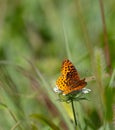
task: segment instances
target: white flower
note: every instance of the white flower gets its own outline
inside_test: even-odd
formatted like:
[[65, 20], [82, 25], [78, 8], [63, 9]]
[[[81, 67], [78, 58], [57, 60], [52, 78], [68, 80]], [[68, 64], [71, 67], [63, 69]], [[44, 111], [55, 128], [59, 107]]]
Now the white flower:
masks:
[[90, 89], [84, 88], [80, 91], [82, 91], [82, 93], [86, 94], [90, 92], [92, 90]]
[[57, 85], [55, 88], [54, 86], [54, 90], [53, 88], [54, 92], [55, 92], [59, 94], [63, 92], [62, 91], [58, 89]]

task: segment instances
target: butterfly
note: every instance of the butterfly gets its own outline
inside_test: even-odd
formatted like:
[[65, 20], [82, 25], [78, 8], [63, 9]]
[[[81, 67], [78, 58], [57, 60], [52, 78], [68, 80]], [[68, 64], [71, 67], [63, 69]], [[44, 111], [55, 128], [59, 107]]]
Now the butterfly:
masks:
[[65, 59], [62, 64], [61, 71], [61, 77], [60, 75], [56, 82], [56, 86], [58, 89], [59, 90], [63, 93], [62, 94], [66, 95], [71, 93], [74, 92], [82, 90], [82, 88], [83, 88], [87, 85], [87, 81], [86, 83], [85, 78], [84, 79], [80, 79], [79, 75], [76, 68], [74, 66], [70, 60], [66, 59]]

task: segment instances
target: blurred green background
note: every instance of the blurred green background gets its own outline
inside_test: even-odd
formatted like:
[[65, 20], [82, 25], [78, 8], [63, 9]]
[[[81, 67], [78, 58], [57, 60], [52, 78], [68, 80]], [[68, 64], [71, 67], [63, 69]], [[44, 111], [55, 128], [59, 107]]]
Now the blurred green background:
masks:
[[115, 84], [115, 11], [115, 0], [100, 0], [96, 1], [92, 0], [40, 0], [0, 0], [0, 130], [60, 130], [74, 130], [73, 117], [70, 104], [64, 103], [58, 101], [58, 96], [52, 91], [55, 86], [55, 82], [59, 75], [62, 62], [65, 58], [70, 59], [77, 69], [81, 78], [86, 77], [95, 76], [95, 80], [89, 80], [87, 87], [92, 90], [90, 94], [88, 94], [88, 101], [76, 102], [76, 110], [81, 130], [113, 130], [115, 122], [114, 90]]

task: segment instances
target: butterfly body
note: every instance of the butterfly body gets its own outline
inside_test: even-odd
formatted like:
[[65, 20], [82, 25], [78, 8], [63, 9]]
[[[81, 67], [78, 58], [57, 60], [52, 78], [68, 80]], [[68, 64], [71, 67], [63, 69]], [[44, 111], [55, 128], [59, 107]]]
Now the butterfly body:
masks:
[[85, 79], [80, 80], [80, 78], [76, 69], [72, 63], [67, 59], [65, 59], [62, 64], [61, 71], [61, 77], [60, 75], [56, 82], [56, 86], [57, 86], [59, 90], [61, 90], [64, 95], [69, 94], [73, 92], [78, 91], [85, 87], [87, 84], [85, 81]]

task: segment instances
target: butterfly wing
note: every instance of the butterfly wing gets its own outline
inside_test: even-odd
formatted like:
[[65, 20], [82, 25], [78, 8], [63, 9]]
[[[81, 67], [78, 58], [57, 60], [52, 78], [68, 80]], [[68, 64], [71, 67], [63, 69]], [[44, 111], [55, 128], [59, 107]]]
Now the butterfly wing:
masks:
[[80, 80], [80, 78], [75, 67], [74, 66], [68, 59], [65, 59], [62, 64], [61, 71], [61, 73], [62, 75], [67, 77], [69, 75], [70, 77], [69, 73], [70, 74], [71, 71], [71, 76], [73, 76], [77, 79], [75, 80]]
[[66, 79], [66, 83], [65, 81], [66, 86], [68, 86], [66, 90], [62, 93], [67, 94], [68, 94], [72, 92], [81, 90], [83, 88], [87, 85], [87, 82], [85, 82], [85, 79], [79, 80], [79, 81], [70, 77], [71, 78]]
[[68, 87], [66, 83], [65, 84], [66, 80], [65, 77], [61, 76], [57, 79], [56, 84], [59, 90], [62, 90], [60, 91], [64, 92], [68, 90]]

